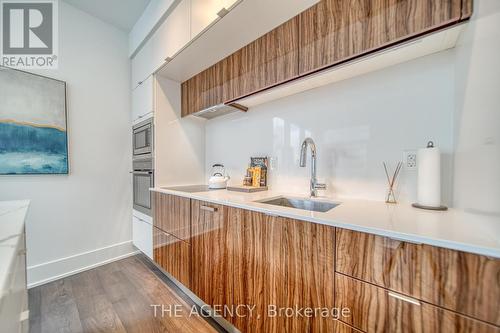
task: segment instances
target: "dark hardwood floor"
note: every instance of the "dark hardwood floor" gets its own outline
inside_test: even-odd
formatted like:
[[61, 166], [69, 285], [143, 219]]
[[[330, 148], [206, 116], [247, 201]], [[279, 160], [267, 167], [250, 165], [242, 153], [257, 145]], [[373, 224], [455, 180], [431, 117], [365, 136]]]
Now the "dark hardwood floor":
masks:
[[[147, 259], [142, 255], [137, 255], [31, 289], [29, 291], [30, 333], [89, 332], [126, 332], [130, 333], [171, 332], [225, 332], [214, 320], [196, 314], [189, 316], [195, 304], [176, 286], [167, 278]], [[165, 310], [172, 306], [171, 316], [165, 311], [163, 317], [159, 306], [157, 308], [157, 316], [154, 315], [154, 304], [162, 305]], [[178, 305], [179, 316], [174, 315], [174, 305]]]

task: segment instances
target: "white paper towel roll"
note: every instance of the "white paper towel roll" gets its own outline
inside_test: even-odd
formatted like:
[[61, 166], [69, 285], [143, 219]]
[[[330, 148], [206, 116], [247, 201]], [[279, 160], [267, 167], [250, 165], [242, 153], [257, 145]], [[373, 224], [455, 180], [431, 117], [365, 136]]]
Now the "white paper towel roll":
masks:
[[433, 146], [432, 142], [429, 142], [428, 147], [423, 149], [419, 149], [417, 158], [418, 168], [417, 197], [417, 201], [419, 205], [431, 207], [439, 207], [441, 204], [441, 183], [440, 160], [441, 154], [439, 148]]

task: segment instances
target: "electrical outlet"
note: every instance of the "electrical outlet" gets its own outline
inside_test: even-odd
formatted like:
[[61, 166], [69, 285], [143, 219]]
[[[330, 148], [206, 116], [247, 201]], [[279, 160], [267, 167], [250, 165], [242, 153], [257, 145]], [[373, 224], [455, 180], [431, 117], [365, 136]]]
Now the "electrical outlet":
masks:
[[405, 165], [405, 168], [410, 170], [418, 168], [417, 167], [417, 152], [414, 150], [403, 151], [403, 161]]
[[276, 170], [277, 168], [278, 162], [278, 158], [276, 157], [270, 157], [269, 162], [270, 165], [269, 166], [270, 170]]

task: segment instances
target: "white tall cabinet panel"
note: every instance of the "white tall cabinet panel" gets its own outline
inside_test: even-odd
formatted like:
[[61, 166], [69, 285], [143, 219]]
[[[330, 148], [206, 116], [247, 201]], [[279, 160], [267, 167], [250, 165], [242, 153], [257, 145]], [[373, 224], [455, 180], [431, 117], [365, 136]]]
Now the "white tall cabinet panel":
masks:
[[132, 91], [132, 121], [134, 122], [149, 115], [152, 115], [154, 110], [153, 102], [154, 98], [153, 83], [153, 75], [151, 75], [148, 77]]
[[153, 59], [153, 44], [150, 39], [134, 57], [131, 61], [131, 83], [132, 89], [136, 88], [139, 84], [152, 74], [154, 70]]
[[132, 234], [133, 244], [141, 251], [150, 258], [153, 259], [153, 228], [151, 224], [133, 215]]
[[201, 32], [215, 20], [218, 18], [217, 13], [223, 8], [228, 9], [237, 0], [191, 0], [191, 38], [193, 38]]

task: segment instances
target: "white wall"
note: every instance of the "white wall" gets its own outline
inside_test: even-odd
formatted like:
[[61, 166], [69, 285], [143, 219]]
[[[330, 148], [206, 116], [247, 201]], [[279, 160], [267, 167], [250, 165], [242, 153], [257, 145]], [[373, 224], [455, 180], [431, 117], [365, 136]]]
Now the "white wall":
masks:
[[155, 87], [155, 180], [156, 186], [201, 184], [205, 183], [205, 120], [192, 117], [181, 118], [181, 97], [180, 84], [168, 79], [156, 76]]
[[[365, 75], [278, 100], [250, 109], [248, 113], [233, 114], [209, 121], [206, 130], [206, 165], [208, 172], [213, 162], [225, 163], [233, 182], [240, 183], [251, 156], [266, 155], [277, 159], [275, 169], [271, 171], [271, 186], [277, 191], [308, 193], [310, 168], [300, 168], [298, 162], [301, 142], [308, 135], [315, 140], [318, 150], [318, 178], [328, 181], [327, 195], [384, 200], [387, 183], [382, 164], [383, 160], [394, 164], [402, 159], [403, 151], [425, 146], [428, 140], [433, 140], [444, 152], [443, 171], [444, 180], [443, 189], [444, 202], [449, 203], [451, 199], [451, 156], [453, 149], [454, 71], [454, 52], [446, 51]], [[399, 188], [399, 199], [403, 201], [414, 201], [416, 196], [416, 171], [403, 170]]]
[[500, 216], [500, 65], [499, 61], [500, 53], [500, 2], [495, 0], [474, 1], [474, 14], [464, 33], [456, 50], [456, 115], [455, 132], [456, 150], [454, 188], [454, 204], [458, 207], [479, 213]]
[[0, 200], [32, 199], [27, 221], [28, 283], [33, 284], [119, 256], [131, 253], [131, 178], [128, 172], [131, 166], [130, 89], [130, 62], [128, 58], [128, 39], [125, 33], [61, 1], [59, 11], [59, 36], [60, 50], [58, 70], [46, 70], [38, 73], [66, 81], [68, 89], [68, 125], [70, 153], [70, 174], [66, 176], [0, 176]]

